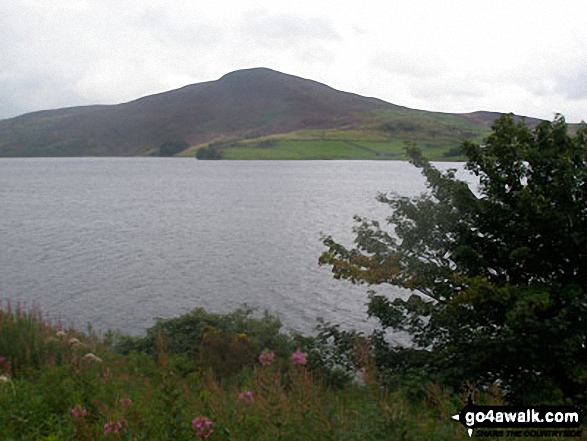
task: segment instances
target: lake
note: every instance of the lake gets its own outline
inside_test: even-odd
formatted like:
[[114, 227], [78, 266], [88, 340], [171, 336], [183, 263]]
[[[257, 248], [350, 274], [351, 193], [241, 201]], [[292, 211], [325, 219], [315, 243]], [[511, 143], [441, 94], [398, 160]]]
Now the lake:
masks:
[[[353, 214], [383, 221], [390, 211], [374, 199], [379, 191], [415, 196], [425, 189], [419, 170], [404, 162], [362, 161], [201, 161], [185, 158], [25, 158], [21, 159], [0, 159], [0, 299], [38, 304], [44, 313], [84, 330], [89, 321], [96, 330], [116, 330], [135, 335], [154, 324], [153, 317], [172, 318], [197, 307], [224, 314], [245, 303], [268, 310], [281, 318], [286, 328], [310, 333], [318, 316], [347, 328], [367, 330], [372, 327], [366, 316], [367, 287], [333, 279], [329, 268], [317, 266], [318, 258], [325, 249], [320, 240], [322, 233], [332, 235], [339, 243], [352, 244]], [[402, 292], [386, 285], [375, 289], [393, 297]]]

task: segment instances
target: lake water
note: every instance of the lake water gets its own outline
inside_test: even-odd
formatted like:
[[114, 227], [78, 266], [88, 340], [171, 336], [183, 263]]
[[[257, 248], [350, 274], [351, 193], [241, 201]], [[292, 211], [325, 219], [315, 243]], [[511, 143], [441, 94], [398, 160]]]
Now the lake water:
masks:
[[[175, 158], [39, 158], [31, 159], [0, 159], [0, 299], [36, 303], [50, 316], [84, 329], [89, 321], [98, 330], [117, 330], [136, 335], [154, 324], [153, 317], [174, 317], [197, 307], [224, 314], [245, 303], [267, 309], [281, 318], [287, 328], [310, 333], [318, 316], [347, 328], [370, 329], [366, 316], [367, 287], [334, 280], [328, 268], [317, 266], [318, 257], [325, 249], [320, 240], [322, 232], [348, 245], [352, 243], [353, 214], [383, 220], [389, 213], [388, 208], [374, 199], [379, 191], [415, 195], [424, 190], [424, 181], [417, 169], [404, 162], [344, 161], [205, 161]], [[401, 294], [392, 287], [379, 286], [376, 291], [392, 296]]]

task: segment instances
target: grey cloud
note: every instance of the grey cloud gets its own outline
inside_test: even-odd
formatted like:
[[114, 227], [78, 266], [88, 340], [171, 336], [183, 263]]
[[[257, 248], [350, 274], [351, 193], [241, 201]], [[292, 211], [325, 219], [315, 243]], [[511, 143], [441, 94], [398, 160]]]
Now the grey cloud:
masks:
[[387, 75], [399, 77], [401, 82], [414, 98], [433, 102], [437, 100], [457, 98], [461, 99], [478, 98], [484, 96], [484, 91], [479, 80], [474, 78], [460, 78], [451, 71], [444, 60], [437, 54], [424, 52], [414, 53], [407, 53], [399, 51], [388, 50], [374, 53], [370, 59], [370, 65]]
[[319, 45], [314, 45], [316, 46], [310, 47], [300, 48], [295, 55], [297, 60], [300, 60], [302, 63], [313, 64], [331, 65], [335, 60], [335, 56], [330, 52], [324, 48]]
[[167, 18], [167, 14], [166, 10], [162, 5], [157, 7], [148, 7], [138, 12], [134, 22], [139, 26], [156, 27], [166, 22]]
[[26, 113], [35, 111], [48, 109], [92, 104], [71, 89], [65, 79], [49, 78], [40, 76], [32, 75], [25, 77], [14, 75], [4, 77], [0, 72], [0, 81], [2, 85], [0, 93], [0, 119], [6, 119]]
[[215, 28], [205, 23], [189, 27], [190, 20], [184, 20], [182, 24], [173, 23], [173, 18], [156, 8], [125, 11], [118, 16], [115, 8], [103, 8], [80, 2], [80, 10], [68, 11], [62, 18], [63, 11], [54, 11], [55, 16], [44, 18], [44, 10], [27, 10], [24, 6], [9, 8], [0, 3], [0, 40], [8, 44], [0, 44], [0, 120], [31, 111], [87, 104], [113, 103], [131, 99], [154, 90], [159, 91], [181, 86], [176, 79], [189, 78], [191, 63], [185, 63], [218, 41]]
[[451, 98], [455, 98], [459, 100], [464, 100], [470, 98], [480, 98], [485, 96], [483, 87], [474, 80], [468, 79], [465, 81], [455, 77], [449, 78], [438, 78], [425, 81], [411, 82], [409, 88], [413, 96], [421, 99], [432, 100]]
[[372, 54], [370, 64], [373, 66], [385, 72], [413, 78], [414, 77], [422, 79], [433, 77], [445, 71], [446, 67], [441, 59], [430, 55], [383, 52]]
[[300, 43], [307, 43], [310, 41], [334, 41], [342, 39], [336, 31], [330, 21], [322, 17], [300, 17], [282, 14], [278, 15], [272, 15], [265, 11], [255, 11], [249, 11], [244, 14], [242, 28], [245, 35], [254, 40], [256, 44], [268, 46], [276, 45], [281, 47], [293, 45]]
[[553, 88], [567, 98], [573, 100], [582, 100], [587, 98], [587, 67], [583, 67], [583, 70], [579, 70], [570, 75], [559, 75]]
[[155, 8], [147, 8], [138, 14], [135, 21], [135, 25], [151, 35], [153, 39], [168, 47], [173, 48], [181, 47], [196, 48], [204, 47], [210, 49], [220, 46], [224, 38], [222, 28], [211, 24], [201, 20], [180, 23], [175, 20], [167, 13], [165, 8], [161, 7]]

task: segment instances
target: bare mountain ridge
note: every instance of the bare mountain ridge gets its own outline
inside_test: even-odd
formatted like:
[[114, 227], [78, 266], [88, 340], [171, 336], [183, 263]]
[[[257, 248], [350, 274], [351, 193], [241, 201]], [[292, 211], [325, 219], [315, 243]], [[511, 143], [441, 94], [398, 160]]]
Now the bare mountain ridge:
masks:
[[[195, 145], [226, 138], [251, 138], [310, 129], [361, 128], [381, 119], [382, 114], [391, 119], [396, 114], [405, 120], [406, 116], [416, 118], [423, 111], [416, 111], [379, 100], [336, 90], [324, 84], [264, 68], [255, 68], [229, 73], [218, 80], [190, 85], [171, 91], [148, 96], [124, 104], [76, 107], [30, 113], [0, 122], [0, 156], [128, 156], [141, 155], [154, 150], [164, 142], [180, 140]], [[500, 114], [477, 112], [472, 114], [456, 116], [474, 125], [483, 126]]]

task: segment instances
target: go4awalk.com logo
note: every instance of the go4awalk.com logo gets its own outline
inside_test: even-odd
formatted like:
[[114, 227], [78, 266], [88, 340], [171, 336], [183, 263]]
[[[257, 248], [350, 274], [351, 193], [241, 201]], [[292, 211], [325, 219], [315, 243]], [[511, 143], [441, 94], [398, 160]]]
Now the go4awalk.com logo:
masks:
[[563, 437], [581, 437], [582, 433], [581, 427], [583, 419], [582, 411], [575, 406], [476, 406], [470, 398], [468, 404], [457, 414], [451, 417], [455, 420], [459, 421], [467, 430], [470, 437], [472, 437], [475, 429], [482, 429], [475, 431], [475, 437]]

